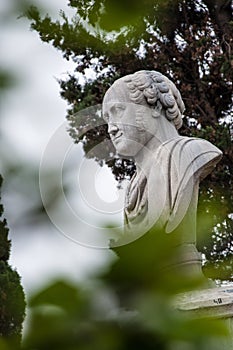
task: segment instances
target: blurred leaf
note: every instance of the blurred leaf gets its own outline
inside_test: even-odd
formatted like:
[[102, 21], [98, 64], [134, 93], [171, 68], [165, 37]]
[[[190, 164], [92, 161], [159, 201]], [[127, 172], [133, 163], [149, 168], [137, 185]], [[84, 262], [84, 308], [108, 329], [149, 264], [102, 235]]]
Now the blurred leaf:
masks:
[[14, 76], [13, 76], [11, 72], [4, 70], [0, 70], [0, 90], [6, 90], [15, 85], [17, 81]]
[[229, 334], [223, 321], [215, 319], [209, 319], [197, 317], [191, 313], [178, 311], [172, 305], [172, 298], [168, 298], [167, 296], [160, 294], [145, 294], [137, 301], [142, 319], [142, 323], [145, 327], [162, 334], [166, 339], [184, 340], [196, 343], [201, 338], [207, 339], [209, 337], [227, 337]]
[[76, 287], [63, 281], [58, 281], [50, 286], [38, 293], [34, 296], [30, 298], [29, 304], [31, 307], [47, 305], [52, 305], [57, 306], [69, 312], [70, 311], [74, 310], [74, 304], [76, 310], [82, 309], [82, 304], [83, 306], [85, 300], [83, 296], [80, 291], [78, 291]]
[[7, 345], [7, 341], [2, 338], [0, 338], [0, 349], [3, 350], [11, 350], [8, 344]]

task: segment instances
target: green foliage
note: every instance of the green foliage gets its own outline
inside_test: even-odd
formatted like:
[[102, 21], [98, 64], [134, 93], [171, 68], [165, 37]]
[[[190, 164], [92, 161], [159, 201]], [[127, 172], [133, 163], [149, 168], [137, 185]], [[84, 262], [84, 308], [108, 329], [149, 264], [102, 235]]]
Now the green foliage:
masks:
[[165, 350], [184, 349], [201, 350], [218, 349], [222, 347], [223, 342], [227, 342], [228, 332], [222, 321], [196, 318], [191, 314], [179, 311], [174, 306], [174, 296], [179, 292], [202, 286], [202, 281], [180, 273], [180, 271], [171, 271], [162, 269], [161, 265], [166, 264], [174, 254], [172, 247], [168, 243], [165, 247], [163, 237], [155, 232], [147, 238], [143, 237], [143, 242], [130, 244], [117, 249], [120, 258], [114, 262], [107, 273], [89, 282], [87, 286], [78, 287], [64, 281], [58, 281], [32, 296], [29, 303], [30, 311], [30, 322], [23, 344], [23, 349], [28, 350], [36, 349], [41, 350], [53, 349], [64, 350], [90, 350], [108, 349], [115, 350], [142, 349], [149, 350], [156, 349]]
[[[12, 269], [9, 265], [8, 262], [10, 251], [10, 241], [8, 238], [8, 229], [6, 225], [6, 220], [2, 219], [0, 222], [0, 342], [2, 337], [10, 339], [10, 343], [13, 343], [15, 348], [18, 346], [21, 338], [22, 324], [24, 319], [25, 313], [25, 302], [24, 293], [22, 287], [20, 283], [20, 278], [17, 272]], [[3, 207], [4, 206], [0, 205], [0, 218], [3, 213]], [[0, 188], [2, 183], [2, 179], [0, 176]], [[4, 348], [3, 344], [2, 346], [3, 350]]]
[[12, 86], [14, 82], [14, 80], [11, 74], [9, 74], [11, 73], [4, 70], [0, 70], [0, 91], [4, 90]]
[[[0, 202], [0, 219], [1, 217], [0, 226], [0, 261], [8, 262], [6, 261], [9, 259], [10, 247], [10, 240], [8, 240], [8, 235], [9, 229], [7, 228], [7, 224], [5, 219], [2, 219], [3, 210], [3, 206]], [[1, 189], [2, 182], [2, 178], [0, 175], [0, 187]]]
[[1, 302], [0, 307], [0, 335], [9, 338], [16, 338], [19, 342], [20, 338], [22, 329], [22, 324], [24, 317], [25, 304], [24, 295], [22, 287], [20, 283], [20, 278], [17, 272], [13, 270], [6, 262], [0, 260], [0, 298]]
[[[121, 1], [99, 0], [92, 1], [70, 0], [69, 4], [77, 13], [71, 20], [61, 11], [61, 21], [53, 22], [49, 16], [42, 18], [34, 7], [26, 15], [31, 21], [31, 26], [39, 33], [42, 40], [50, 43], [62, 52], [65, 58], [73, 60], [77, 65], [74, 73], [69, 75], [66, 80], [60, 81], [61, 95], [69, 104], [68, 119], [70, 123], [70, 133], [76, 142], [83, 142], [86, 155], [94, 158], [101, 163], [105, 162], [111, 169], [117, 180], [131, 177], [136, 169], [131, 161], [119, 158], [109, 144], [102, 158], [94, 152], [95, 146], [108, 138], [106, 126], [91, 128], [90, 114], [86, 119], [78, 111], [101, 103], [105, 92], [115, 79], [140, 69], [157, 70], [166, 75], [175, 82], [180, 91], [186, 106], [184, 125], [181, 130], [182, 135], [202, 137], [211, 141], [223, 151], [223, 159], [216, 169], [201, 185], [201, 199], [199, 209], [198, 237], [211, 236], [208, 242], [200, 238], [199, 245], [211, 264], [215, 262], [215, 275], [219, 278], [232, 278], [232, 269], [226, 268], [227, 273], [222, 274], [221, 264], [225, 261], [231, 267], [233, 233], [232, 212], [233, 175], [232, 118], [232, 69], [233, 35], [231, 2], [226, 0], [217, 0], [155, 1], [147, 0], [135, 3], [130, 0]], [[91, 68], [96, 74], [96, 80], [86, 80], [84, 86], [79, 82], [80, 74], [85, 77], [87, 68]], [[203, 226], [202, 213], [207, 215], [209, 224]], [[82, 132], [86, 127], [87, 133]]]

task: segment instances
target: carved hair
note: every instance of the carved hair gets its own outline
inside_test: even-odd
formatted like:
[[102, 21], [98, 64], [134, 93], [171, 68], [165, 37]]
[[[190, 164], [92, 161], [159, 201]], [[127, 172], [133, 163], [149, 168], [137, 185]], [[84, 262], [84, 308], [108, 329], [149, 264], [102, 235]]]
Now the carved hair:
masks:
[[156, 71], [150, 71], [142, 70], [130, 75], [125, 76], [124, 79], [127, 85], [132, 102], [139, 104], [144, 104], [146, 103], [154, 107], [157, 111], [161, 112], [163, 110], [167, 119], [173, 123], [178, 130], [182, 125], [182, 115], [185, 109], [180, 93], [174, 84], [166, 77], [160, 73]]

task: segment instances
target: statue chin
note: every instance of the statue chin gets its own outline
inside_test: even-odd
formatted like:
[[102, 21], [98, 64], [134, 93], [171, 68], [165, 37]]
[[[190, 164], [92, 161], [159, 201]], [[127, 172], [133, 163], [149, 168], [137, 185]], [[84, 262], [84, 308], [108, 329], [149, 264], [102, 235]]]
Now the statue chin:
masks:
[[140, 151], [144, 146], [144, 145], [139, 144], [139, 143], [132, 140], [121, 138], [121, 139], [119, 138], [113, 142], [115, 148], [118, 155], [123, 156], [129, 158], [134, 158]]

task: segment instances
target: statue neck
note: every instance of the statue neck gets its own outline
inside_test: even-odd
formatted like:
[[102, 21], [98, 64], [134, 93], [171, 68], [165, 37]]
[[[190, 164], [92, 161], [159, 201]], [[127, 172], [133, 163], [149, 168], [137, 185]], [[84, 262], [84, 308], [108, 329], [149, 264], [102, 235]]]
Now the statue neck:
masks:
[[137, 172], [139, 173], [144, 170], [145, 172], [145, 168], [146, 164], [151, 164], [151, 161], [155, 153], [159, 146], [168, 140], [178, 137], [179, 135], [174, 125], [165, 118], [161, 117], [154, 121], [155, 122], [153, 126], [152, 128], [151, 126], [150, 132], [154, 135], [143, 147], [134, 158], [134, 160], [136, 164]]

